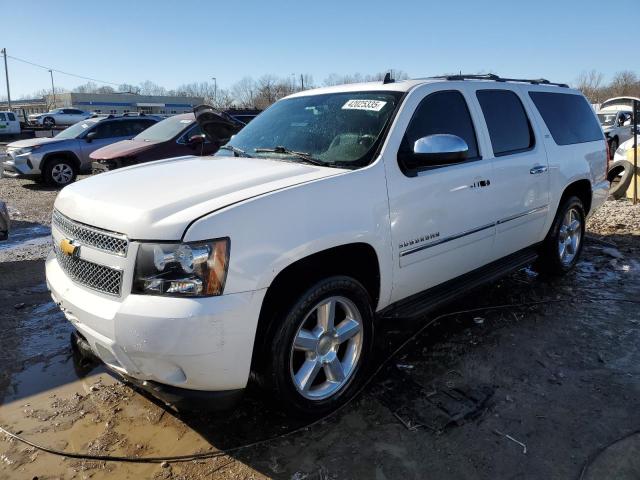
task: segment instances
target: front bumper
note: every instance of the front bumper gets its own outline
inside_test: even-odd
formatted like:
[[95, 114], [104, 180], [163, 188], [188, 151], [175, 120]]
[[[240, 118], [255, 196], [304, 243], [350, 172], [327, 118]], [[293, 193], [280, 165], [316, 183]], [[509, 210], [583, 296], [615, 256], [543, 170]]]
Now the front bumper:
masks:
[[36, 158], [31, 153], [23, 155], [14, 155], [11, 153], [0, 155], [0, 168], [2, 176], [14, 178], [26, 178], [36, 176], [40, 174], [39, 166], [40, 162], [40, 157]]
[[227, 393], [245, 388], [249, 377], [253, 345], [259, 312], [265, 291], [263, 290], [203, 298], [178, 298], [127, 294], [125, 290], [121, 297], [111, 297], [76, 284], [64, 273], [53, 253], [46, 260], [47, 284], [55, 301], [68, 319], [86, 340], [94, 354], [111, 369], [159, 397], [172, 400], [186, 396], [182, 390], [196, 397], [212, 397], [203, 392], [220, 392], [219, 397], [236, 397], [238, 393]]
[[[225, 410], [231, 408], [239, 402], [244, 392], [244, 389], [211, 392], [185, 389], [162, 384], [151, 381], [141, 380], [123, 374], [119, 374], [123, 380], [146, 392], [179, 410], [190, 410], [195, 409], [213, 411]], [[101, 360], [93, 351], [88, 341], [77, 331], [72, 334], [73, 349], [82, 357], [90, 359], [92, 362]]]

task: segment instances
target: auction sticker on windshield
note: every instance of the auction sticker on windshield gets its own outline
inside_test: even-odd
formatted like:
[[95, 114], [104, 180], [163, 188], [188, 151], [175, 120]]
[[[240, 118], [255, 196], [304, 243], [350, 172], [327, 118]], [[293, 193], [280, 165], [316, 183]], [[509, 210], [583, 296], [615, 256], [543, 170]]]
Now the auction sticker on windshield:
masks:
[[342, 107], [342, 109], [360, 110], [379, 111], [386, 105], [387, 101], [373, 100], [363, 100], [353, 99], [347, 101]]

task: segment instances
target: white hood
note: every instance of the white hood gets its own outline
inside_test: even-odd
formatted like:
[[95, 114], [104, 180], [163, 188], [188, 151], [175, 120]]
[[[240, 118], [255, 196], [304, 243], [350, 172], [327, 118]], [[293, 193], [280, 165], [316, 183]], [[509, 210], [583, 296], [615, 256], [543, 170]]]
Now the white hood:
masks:
[[131, 239], [144, 240], [180, 240], [186, 228], [193, 220], [214, 211], [249, 198], [298, 184], [342, 173], [346, 170], [268, 159], [220, 156], [216, 157], [184, 157], [153, 162], [97, 175], [70, 185], [62, 190], [56, 199], [55, 208], [70, 218], [86, 224], [125, 234]]

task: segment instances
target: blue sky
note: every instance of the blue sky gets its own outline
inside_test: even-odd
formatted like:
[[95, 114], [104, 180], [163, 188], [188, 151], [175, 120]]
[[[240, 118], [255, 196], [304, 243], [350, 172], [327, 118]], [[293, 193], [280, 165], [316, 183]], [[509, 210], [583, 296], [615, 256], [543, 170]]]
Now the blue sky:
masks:
[[[402, 69], [414, 77], [459, 71], [472, 72], [492, 70], [504, 76], [547, 78], [555, 81], [572, 82], [582, 70], [595, 69], [609, 77], [618, 70], [640, 68], [639, 42], [614, 33], [614, 24], [621, 28], [623, 21], [638, 32], [640, 17], [640, 0], [615, 0], [616, 12], [603, 0], [489, 0], [343, 1], [324, 0], [312, 2], [254, 1], [162, 1], [134, 0], [38, 2], [26, 0], [1, 0], [0, 5], [3, 16], [0, 43], [12, 55], [58, 69], [114, 82], [137, 84], [148, 79], [168, 88], [217, 76], [219, 88], [226, 88], [244, 76], [311, 74], [317, 84], [331, 73], [373, 73], [391, 68]], [[47, 71], [9, 60], [12, 98], [51, 86]], [[70, 89], [85, 81], [56, 74], [56, 84]], [[0, 77], [0, 96], [5, 94], [4, 75]]]

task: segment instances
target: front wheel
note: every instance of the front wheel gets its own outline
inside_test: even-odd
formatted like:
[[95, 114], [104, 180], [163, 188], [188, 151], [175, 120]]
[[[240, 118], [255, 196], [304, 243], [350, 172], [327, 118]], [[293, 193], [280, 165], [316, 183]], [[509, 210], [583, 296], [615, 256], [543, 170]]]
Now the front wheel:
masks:
[[615, 153], [619, 146], [619, 142], [617, 138], [612, 138], [609, 144], [610, 153], [610, 157], [613, 158], [615, 154]]
[[274, 320], [277, 324], [270, 340], [270, 355], [265, 359], [268, 363], [265, 374], [265, 382], [272, 390], [281, 405], [300, 414], [318, 415], [337, 408], [355, 394], [361, 379], [361, 374], [368, 359], [373, 339], [373, 315], [370, 296], [364, 287], [352, 277], [334, 276], [320, 281], [307, 290], [283, 316]]
[[76, 178], [77, 174], [77, 170], [73, 162], [64, 158], [54, 159], [48, 161], [43, 171], [43, 179], [47, 185], [57, 187], [63, 187], [73, 182]]
[[43, 121], [43, 126], [49, 128], [51, 128], [55, 126], [55, 119], [54, 119], [51, 117], [46, 117]]
[[537, 264], [538, 270], [553, 275], [563, 275], [573, 268], [578, 261], [582, 249], [585, 230], [585, 216], [583, 203], [578, 197], [572, 196], [565, 200], [560, 206], [550, 230], [542, 246]]

